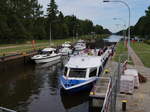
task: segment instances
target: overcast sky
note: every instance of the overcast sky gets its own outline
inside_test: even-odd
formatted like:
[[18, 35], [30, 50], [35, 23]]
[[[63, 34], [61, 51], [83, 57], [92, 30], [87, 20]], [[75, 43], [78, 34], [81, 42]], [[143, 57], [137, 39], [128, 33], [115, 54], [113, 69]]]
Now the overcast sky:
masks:
[[[58, 6], [58, 9], [63, 12], [64, 15], [76, 15], [78, 18], [83, 19], [88, 19], [92, 20], [94, 24], [98, 24], [103, 26], [104, 28], [108, 28], [110, 31], [115, 32], [121, 30], [123, 27], [123, 21], [117, 20], [113, 20], [113, 18], [122, 18], [126, 23], [128, 26], [128, 10], [126, 6], [124, 4], [111, 2], [107, 3], [103, 3], [102, 0], [55, 0]], [[131, 10], [131, 25], [135, 25], [140, 17], [144, 15], [145, 15], [145, 11], [150, 5], [150, 0], [123, 0], [130, 6]], [[43, 5], [43, 9], [45, 12], [46, 13], [47, 4], [51, 1], [49, 0], [39, 0], [39, 3]]]

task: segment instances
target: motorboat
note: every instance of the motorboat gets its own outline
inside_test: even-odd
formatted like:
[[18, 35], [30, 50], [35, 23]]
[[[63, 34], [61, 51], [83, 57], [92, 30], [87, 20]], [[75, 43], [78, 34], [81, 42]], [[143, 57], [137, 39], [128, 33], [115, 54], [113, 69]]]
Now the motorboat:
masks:
[[61, 54], [56, 52], [58, 51], [54, 48], [44, 48], [38, 55], [34, 55], [34, 56], [30, 58], [36, 62], [34, 63], [45, 63], [53, 61], [60, 60], [61, 56]]
[[67, 41], [61, 45], [63, 46], [61, 47], [71, 47], [71, 42]]
[[77, 49], [77, 51], [80, 50], [78, 51], [86, 49], [86, 44], [84, 40], [81, 40], [77, 41], [77, 42], [74, 47], [76, 51]]
[[61, 48], [59, 52], [64, 56], [72, 54], [72, 49], [71, 48], [63, 47], [65, 48]]
[[72, 54], [72, 51], [70, 42], [64, 42], [66, 43], [62, 44], [62, 48], [58, 51], [63, 55], [68, 55]]
[[94, 83], [101, 73], [103, 68], [102, 61], [103, 61], [101, 56], [73, 56], [72, 58], [71, 56], [68, 62], [65, 66], [63, 75], [60, 78], [61, 85], [64, 90], [68, 92], [76, 92], [87, 89], [92, 87], [93, 83]]

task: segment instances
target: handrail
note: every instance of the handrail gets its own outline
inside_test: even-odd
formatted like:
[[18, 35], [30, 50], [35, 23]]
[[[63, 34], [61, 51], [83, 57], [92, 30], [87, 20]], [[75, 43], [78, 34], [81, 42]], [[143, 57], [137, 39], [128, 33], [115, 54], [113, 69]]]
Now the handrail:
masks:
[[[105, 99], [103, 104], [103, 107], [102, 109], [101, 112], [104, 112], [106, 103], [109, 97], [111, 92], [112, 92], [112, 88], [110, 89], [110, 87], [112, 82], [111, 82], [111, 79], [109, 78], [110, 81], [109, 80], [108, 88], [105, 96]], [[113, 86], [112, 87], [113, 87]]]
[[16, 111], [2, 107], [0, 107], [0, 111], [5, 112], [18, 112]]

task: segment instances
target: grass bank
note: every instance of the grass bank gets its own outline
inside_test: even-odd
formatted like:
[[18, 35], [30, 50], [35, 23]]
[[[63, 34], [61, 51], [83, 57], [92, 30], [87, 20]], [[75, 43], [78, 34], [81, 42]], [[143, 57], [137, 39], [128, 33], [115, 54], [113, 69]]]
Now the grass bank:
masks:
[[143, 62], [144, 66], [149, 67], [150, 67], [150, 45], [145, 43], [139, 42], [135, 42], [137, 43], [132, 43], [131, 45], [134, 50], [141, 60]]
[[120, 61], [123, 62], [126, 60], [127, 60], [127, 53], [128, 53], [127, 49], [124, 44], [124, 42], [120, 41], [122, 42], [120, 42], [116, 45], [116, 49], [115, 54], [113, 58], [114, 61], [118, 62], [119, 60], [120, 57]]
[[[19, 53], [32, 51], [34, 50], [32, 45], [31, 41], [27, 41], [26, 43], [20, 44], [6, 44], [0, 45], [0, 56], [5, 55], [17, 54]], [[49, 40], [36, 40], [35, 43], [36, 43], [35, 46], [35, 50], [37, 50], [41, 48], [48, 47], [49, 45]], [[75, 42], [78, 40], [76, 39], [68, 38], [68, 39], [52, 40], [52, 41], [51, 45], [54, 46], [58, 46], [65, 42], [66, 41]], [[81, 36], [77, 39], [81, 38], [79, 39], [91, 39], [94, 37], [90, 35], [86, 35], [85, 36]], [[94, 38], [104, 38], [108, 36], [109, 35], [95, 35]]]

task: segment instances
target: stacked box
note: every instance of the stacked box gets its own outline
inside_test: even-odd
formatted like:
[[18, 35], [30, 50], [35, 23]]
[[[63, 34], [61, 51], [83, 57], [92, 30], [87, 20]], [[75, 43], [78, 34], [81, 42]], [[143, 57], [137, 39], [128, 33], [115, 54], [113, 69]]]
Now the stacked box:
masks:
[[133, 76], [134, 78], [134, 87], [137, 88], [139, 87], [139, 82], [138, 71], [135, 69], [128, 69], [124, 71], [125, 76], [126, 75]]
[[122, 77], [121, 75], [120, 84], [120, 92], [127, 93], [128, 93], [132, 94], [134, 90], [134, 77], [133, 76], [123, 75]]

